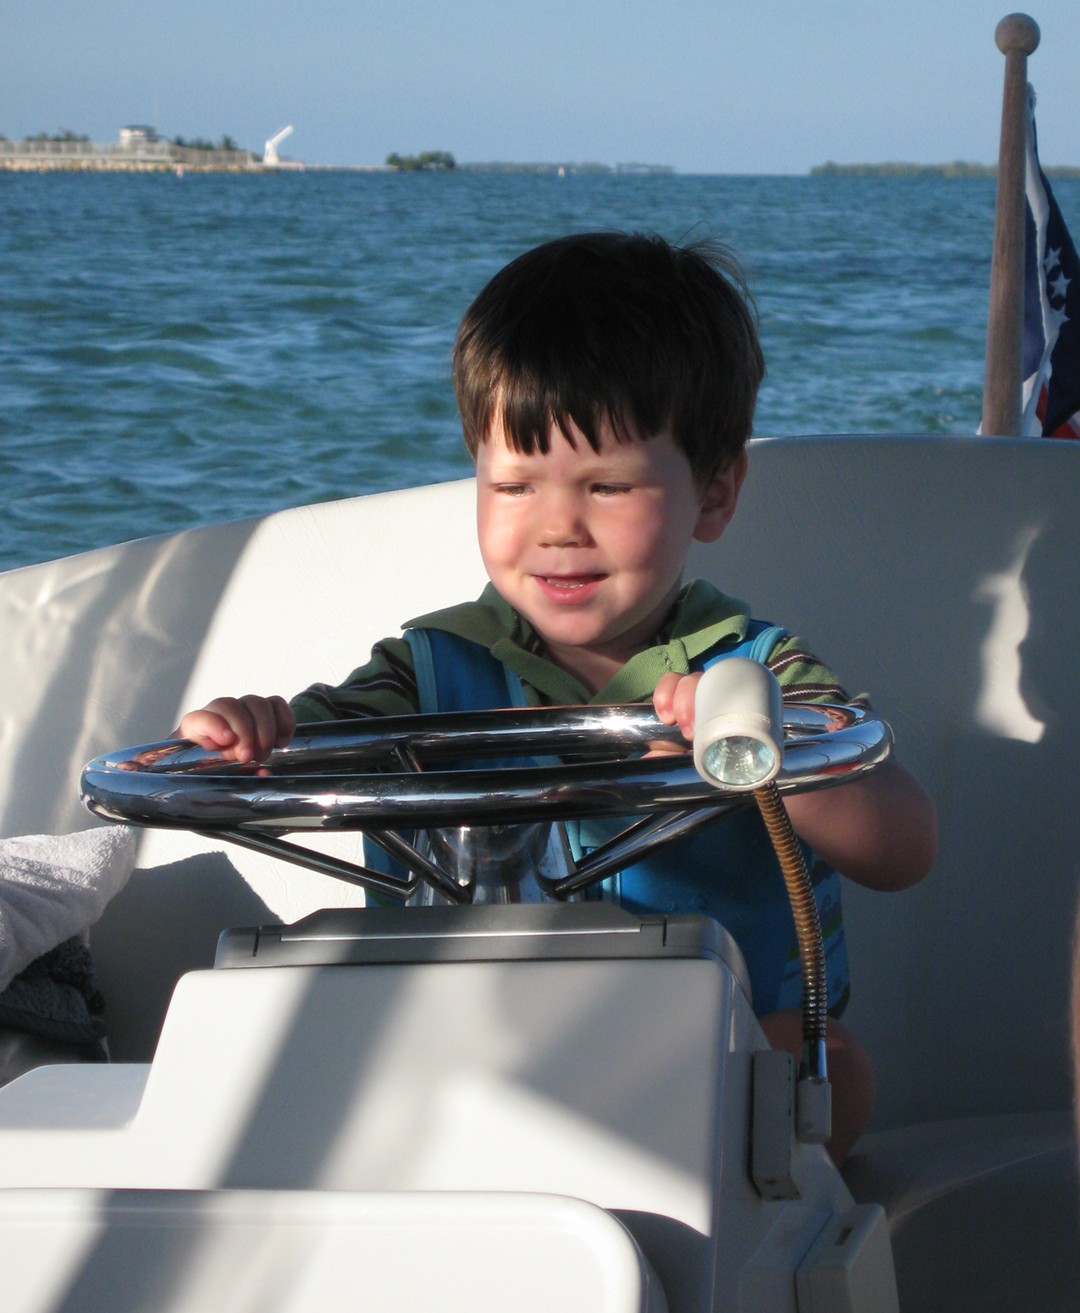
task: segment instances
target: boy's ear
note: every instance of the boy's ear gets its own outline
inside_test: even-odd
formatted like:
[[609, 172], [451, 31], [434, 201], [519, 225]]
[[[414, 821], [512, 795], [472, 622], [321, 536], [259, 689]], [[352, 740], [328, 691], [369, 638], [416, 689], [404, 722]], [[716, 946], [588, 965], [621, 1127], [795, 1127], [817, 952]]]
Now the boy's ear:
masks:
[[747, 452], [743, 450], [723, 472], [714, 477], [706, 489], [693, 537], [698, 541], [705, 543], [715, 542], [720, 538], [735, 513], [739, 496], [748, 468]]

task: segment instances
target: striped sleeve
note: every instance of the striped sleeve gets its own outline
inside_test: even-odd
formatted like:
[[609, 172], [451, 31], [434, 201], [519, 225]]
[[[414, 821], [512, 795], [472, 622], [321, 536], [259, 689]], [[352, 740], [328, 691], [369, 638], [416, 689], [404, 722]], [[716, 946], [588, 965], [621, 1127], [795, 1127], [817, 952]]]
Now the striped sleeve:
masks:
[[341, 685], [315, 684], [289, 701], [299, 723], [411, 714], [418, 712], [418, 694], [410, 647], [403, 638], [390, 638], [375, 645], [368, 663], [356, 670]]
[[851, 698], [830, 668], [815, 657], [798, 637], [789, 634], [778, 642], [769, 656], [767, 664], [780, 683], [785, 703], [832, 703], [866, 705], [868, 701], [864, 695]]

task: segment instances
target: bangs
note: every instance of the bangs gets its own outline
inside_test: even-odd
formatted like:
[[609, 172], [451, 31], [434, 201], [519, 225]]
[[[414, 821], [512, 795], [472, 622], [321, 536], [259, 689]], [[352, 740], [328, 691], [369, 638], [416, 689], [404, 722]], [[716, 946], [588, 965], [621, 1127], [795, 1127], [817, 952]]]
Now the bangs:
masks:
[[531, 377], [521, 375], [506, 380], [492, 396], [493, 404], [484, 408], [489, 412], [482, 423], [480, 442], [499, 432], [510, 448], [523, 454], [549, 454], [553, 433], [559, 432], [571, 448], [577, 449], [579, 438], [583, 437], [593, 451], [599, 453], [604, 435], [613, 436], [617, 443], [624, 444], [654, 436], [664, 428], [663, 419], [645, 421], [638, 409], [622, 398], [598, 397], [591, 391], [585, 396], [571, 396], [557, 388], [545, 389], [533, 387]]

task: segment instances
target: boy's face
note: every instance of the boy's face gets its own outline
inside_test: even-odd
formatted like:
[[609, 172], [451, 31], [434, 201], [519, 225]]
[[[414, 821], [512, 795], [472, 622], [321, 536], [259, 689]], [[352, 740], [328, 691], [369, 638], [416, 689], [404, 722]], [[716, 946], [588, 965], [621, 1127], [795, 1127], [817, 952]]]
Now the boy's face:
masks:
[[487, 573], [500, 594], [533, 625], [554, 661], [596, 691], [633, 655], [653, 639], [676, 598], [691, 541], [718, 539], [734, 511], [745, 468], [743, 456], [704, 491], [697, 486], [688, 461], [668, 433], [619, 444], [607, 422], [601, 428], [601, 450], [595, 453], [580, 433], [573, 448], [556, 428], [551, 434], [550, 453], [525, 455], [509, 447], [500, 426], [480, 447], [477, 458], [478, 540]]

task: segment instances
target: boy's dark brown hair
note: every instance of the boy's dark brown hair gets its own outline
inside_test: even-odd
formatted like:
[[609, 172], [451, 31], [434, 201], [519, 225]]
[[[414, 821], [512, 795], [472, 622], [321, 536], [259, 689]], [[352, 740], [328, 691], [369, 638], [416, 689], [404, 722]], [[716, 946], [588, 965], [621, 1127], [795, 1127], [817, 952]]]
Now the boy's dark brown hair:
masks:
[[455, 340], [452, 375], [466, 443], [473, 458], [497, 421], [503, 424], [510, 446], [525, 453], [547, 452], [552, 422], [571, 441], [570, 420], [598, 451], [600, 423], [608, 418], [619, 441], [652, 437], [668, 428], [702, 487], [731, 463], [749, 439], [757, 391], [765, 371], [753, 306], [739, 262], [730, 250], [713, 241], [674, 246], [656, 236], [603, 232], [566, 236], [540, 246], [513, 260], [486, 285], [465, 314]]

